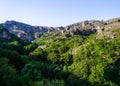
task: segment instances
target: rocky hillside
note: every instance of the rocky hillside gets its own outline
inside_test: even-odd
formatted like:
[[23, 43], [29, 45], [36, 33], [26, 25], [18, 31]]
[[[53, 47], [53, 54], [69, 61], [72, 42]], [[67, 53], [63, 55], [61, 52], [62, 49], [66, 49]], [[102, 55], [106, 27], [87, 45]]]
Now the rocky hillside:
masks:
[[32, 41], [42, 36], [43, 34], [48, 33], [54, 32], [55, 36], [56, 36], [57, 33], [55, 32], [59, 32], [59, 34], [65, 37], [69, 37], [75, 35], [89, 35], [96, 32], [96, 30], [99, 34], [103, 29], [114, 28], [112, 27], [116, 25], [114, 25], [109, 27], [109, 24], [114, 23], [115, 23], [115, 22], [120, 20], [120, 18], [113, 18], [115, 19], [111, 19], [107, 21], [91, 20], [88, 21], [88, 20], [82, 22], [76, 23], [63, 27], [62, 26], [60, 27], [50, 27], [38, 26], [34, 26], [22, 23], [15, 21], [7, 21], [2, 25], [6, 28], [12, 33], [16, 35], [20, 38], [30, 41]]
[[0, 26], [0, 38], [10, 39], [11, 37], [9, 31], [6, 29], [1, 25]]
[[[30, 42], [26, 40], [23, 39], [23, 40], [15, 35], [15, 34], [10, 33], [8, 29], [6, 29], [1, 23], [0, 26], [0, 43], [8, 44], [6, 43], [9, 42], [17, 41], [22, 44], [24, 45], [25, 44], [29, 44]], [[2, 46], [4, 47], [5, 47], [7, 46]], [[1, 46], [3, 45], [0, 45]]]
[[[6, 23], [4, 23], [4, 26], [0, 24], [0, 86], [120, 86], [120, 20], [118, 17], [117, 19], [113, 19], [106, 21], [99, 21], [95, 20], [85, 21], [78, 23], [66, 26], [67, 27], [60, 27], [52, 28], [54, 27], [49, 28], [49, 27], [41, 29], [40, 30], [40, 26], [33, 26], [13, 21], [10, 21]], [[40, 34], [40, 38], [36, 39], [35, 37], [35, 33], [36, 33]], [[35, 41], [30, 42], [23, 40], [19, 38], [25, 39], [30, 41], [33, 40]], [[20, 35], [24, 35], [25, 33], [25, 37]], [[6, 24], [6, 28], [4, 27]], [[35, 28], [39, 28], [38, 30]], [[29, 39], [29, 37], [31, 38], [33, 39]]]
[[14, 21], [7, 21], [2, 25], [6, 28], [12, 33], [23, 39], [30, 41], [34, 40], [35, 39], [40, 37], [42, 33], [46, 33], [49, 32], [54, 31], [54, 28], [50, 27], [36, 26], [34, 26], [22, 23]]

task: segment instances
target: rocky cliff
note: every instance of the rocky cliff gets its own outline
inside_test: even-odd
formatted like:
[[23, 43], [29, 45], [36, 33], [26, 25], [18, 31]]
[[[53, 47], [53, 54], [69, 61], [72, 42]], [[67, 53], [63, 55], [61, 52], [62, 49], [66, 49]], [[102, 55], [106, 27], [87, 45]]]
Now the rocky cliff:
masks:
[[40, 34], [47, 33], [55, 30], [53, 29], [55, 28], [50, 27], [36, 26], [34, 26], [22, 23], [14, 21], [7, 21], [2, 25], [6, 28], [12, 33], [16, 35], [20, 38], [30, 41], [34, 40], [35, 39], [40, 37], [42, 35]]
[[[87, 20], [82, 22], [76, 23], [69, 25], [68, 25], [64, 27], [63, 26], [59, 27], [50, 27], [38, 26], [34, 26], [22, 23], [15, 21], [7, 21], [2, 25], [6, 28], [12, 33], [16, 35], [20, 38], [30, 41], [32, 41], [42, 36], [43, 34], [47, 33], [56, 32], [54, 31], [59, 31], [59, 32], [62, 36], [67, 37], [74, 35], [89, 35], [93, 33], [98, 32], [98, 33], [104, 28], [108, 28], [109, 24], [113, 23], [120, 20], [120, 18], [116, 18], [112, 19], [106, 21], [92, 20], [87, 21], [89, 20]], [[107, 27], [105, 27], [103, 26], [107, 25]], [[113, 28], [112, 26], [111, 28]]]
[[4, 26], [0, 25], [0, 38], [10, 39], [11, 37], [11, 36], [8, 30], [3, 27]]

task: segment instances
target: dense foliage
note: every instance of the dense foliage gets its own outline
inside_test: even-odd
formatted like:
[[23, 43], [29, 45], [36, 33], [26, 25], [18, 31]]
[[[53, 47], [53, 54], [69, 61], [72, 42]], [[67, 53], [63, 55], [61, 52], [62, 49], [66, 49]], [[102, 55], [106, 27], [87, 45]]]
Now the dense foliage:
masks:
[[69, 37], [58, 36], [54, 36], [54, 33], [49, 34], [45, 34], [40, 38], [31, 43], [25, 41], [20, 39], [13, 35], [13, 39], [9, 39], [1, 38], [0, 45], [0, 86], [120, 86], [120, 32], [118, 28], [118, 31], [114, 31], [112, 32], [116, 32], [117, 36], [114, 38], [108, 38], [104, 36], [101, 36], [101, 38], [97, 38], [97, 33], [86, 36], [80, 35], [76, 35]]

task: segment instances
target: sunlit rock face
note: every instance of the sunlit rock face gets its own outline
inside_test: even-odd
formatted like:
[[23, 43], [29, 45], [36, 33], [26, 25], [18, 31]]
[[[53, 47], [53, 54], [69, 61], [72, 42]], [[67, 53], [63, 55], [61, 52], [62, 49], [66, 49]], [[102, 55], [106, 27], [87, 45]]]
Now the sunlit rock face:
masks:
[[9, 32], [13, 33], [14, 34], [20, 38], [24, 39], [25, 40], [32, 41], [42, 36], [42, 34], [46, 33], [50, 33], [56, 31], [56, 30], [60, 32], [61, 34], [66, 36], [67, 37], [74, 35], [88, 35], [95, 32], [95, 28], [97, 24], [98, 25], [102, 23], [99, 21], [94, 20], [90, 21], [87, 20], [85, 21], [73, 24], [63, 27], [64, 26], [56, 27], [50, 27], [38, 26], [34, 26], [22, 23], [15, 21], [6, 21], [4, 24], [3, 22], [3, 26], [9, 30]]
[[[13, 33], [14, 34], [20, 38], [24, 39], [25, 40], [32, 41], [41, 37], [42, 35], [51, 33], [56, 34], [58, 34], [58, 31], [62, 36], [69, 37], [75, 35], [88, 35], [92, 34], [96, 32], [100, 34], [103, 34], [103, 32], [106, 33], [107, 32], [106, 29], [112, 28], [114, 27], [109, 26], [109, 25], [118, 21], [119, 20], [120, 22], [120, 18], [113, 18], [115, 19], [111, 19], [106, 21], [100, 20], [102, 21], [96, 20], [87, 20], [80, 22], [69, 25], [62, 27], [64, 26], [56, 27], [52, 27], [38, 26], [34, 26], [22, 23], [15, 21], [7, 21], [4, 23], [3, 24], [4, 27], [9, 30], [9, 32]], [[4, 37], [7, 37], [6, 33], [4, 31]], [[109, 33], [109, 37], [112, 37], [112, 39], [114, 34], [110, 35]], [[103, 27], [105, 30], [103, 31]], [[119, 25], [118, 23], [117, 26]], [[54, 35], [57, 36], [59, 35]], [[112, 26], [114, 26], [113, 24]], [[107, 27], [104, 27], [105, 26]]]
[[30, 41], [32, 41], [40, 37], [42, 33], [48, 33], [54, 31], [55, 29], [51, 27], [36, 26], [34, 26], [30, 25], [18, 22], [14, 21], [7, 21], [2, 25], [6, 28], [12, 33], [23, 39]]

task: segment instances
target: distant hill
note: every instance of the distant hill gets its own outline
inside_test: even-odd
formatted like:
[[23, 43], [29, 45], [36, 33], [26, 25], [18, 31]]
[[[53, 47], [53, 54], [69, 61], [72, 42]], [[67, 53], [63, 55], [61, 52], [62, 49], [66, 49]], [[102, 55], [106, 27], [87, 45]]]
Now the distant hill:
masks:
[[22, 23], [15, 21], [7, 21], [2, 25], [6, 28], [12, 33], [23, 39], [30, 41], [31, 41], [39, 37], [42, 33], [46, 33], [51, 31], [55, 29], [50, 27], [35, 26], [30, 25]]
[[1, 25], [0, 26], [0, 38], [4, 38], [9, 39], [11, 38], [9, 31]]
[[0, 40], [1, 38], [0, 42], [13, 41], [24, 41], [26, 40], [22, 40], [18, 37], [12, 33], [10, 33], [8, 29], [6, 29], [1, 23], [0, 25]]
[[9, 30], [10, 32], [14, 34], [20, 38], [21, 38], [25, 40], [32, 41], [40, 37], [44, 34], [53, 32], [57, 32], [56, 31], [60, 33], [62, 36], [67, 37], [74, 35], [89, 35], [96, 32], [98, 29], [102, 29], [105, 24], [108, 24], [119, 20], [120, 18], [116, 18], [112, 19], [106, 21], [92, 20], [87, 21], [89, 20], [87, 20], [82, 22], [72, 24], [65, 27], [61, 26], [62, 27], [52, 27], [38, 26], [34, 26], [30, 25], [15, 21], [5, 21], [7, 22], [3, 23], [3, 26]]
[[[23, 54], [23, 49], [22, 51], [23, 46], [28, 45], [26, 44], [30, 44], [30, 42], [26, 40], [24, 40], [18, 37], [14, 34], [9, 32], [9, 30], [5, 28], [1, 23], [0, 25], [0, 48], [12, 50], [15, 50], [21, 53], [22, 52]], [[21, 50], [21, 51], [20, 52], [20, 50]]]

